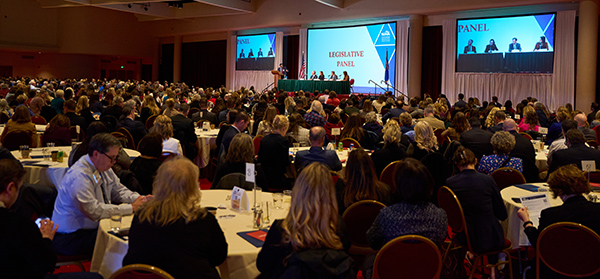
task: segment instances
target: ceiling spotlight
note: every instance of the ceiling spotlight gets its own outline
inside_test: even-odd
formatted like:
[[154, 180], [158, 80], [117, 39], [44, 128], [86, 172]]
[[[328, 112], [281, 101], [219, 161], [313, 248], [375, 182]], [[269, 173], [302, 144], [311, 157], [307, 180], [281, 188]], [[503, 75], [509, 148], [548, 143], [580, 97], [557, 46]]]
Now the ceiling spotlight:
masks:
[[130, 4], [126, 5], [129, 7], [127, 8], [132, 8], [132, 5]]

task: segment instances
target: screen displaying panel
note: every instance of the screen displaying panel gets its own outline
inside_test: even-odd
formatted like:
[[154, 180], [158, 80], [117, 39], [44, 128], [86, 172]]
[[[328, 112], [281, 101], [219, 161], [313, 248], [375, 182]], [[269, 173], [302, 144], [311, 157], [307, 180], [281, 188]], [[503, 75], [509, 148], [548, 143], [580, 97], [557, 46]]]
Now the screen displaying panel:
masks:
[[531, 15], [472, 19], [457, 19], [457, 30], [456, 45], [457, 54], [456, 72], [495, 72], [518, 73], [553, 73], [555, 20], [556, 13]]
[[270, 70], [274, 69], [275, 49], [275, 33], [269, 34], [238, 36], [237, 36], [236, 59], [236, 70]]
[[314, 70], [318, 76], [321, 70], [324, 74], [326, 79], [330, 78], [332, 70], [340, 79], [344, 70], [348, 72], [350, 79], [354, 79], [354, 92], [373, 92], [374, 86], [369, 80], [373, 81], [384, 86], [381, 82], [387, 79], [392, 87], [395, 83], [396, 26], [396, 22], [370, 25], [336, 28], [308, 29], [307, 62], [307, 80]]

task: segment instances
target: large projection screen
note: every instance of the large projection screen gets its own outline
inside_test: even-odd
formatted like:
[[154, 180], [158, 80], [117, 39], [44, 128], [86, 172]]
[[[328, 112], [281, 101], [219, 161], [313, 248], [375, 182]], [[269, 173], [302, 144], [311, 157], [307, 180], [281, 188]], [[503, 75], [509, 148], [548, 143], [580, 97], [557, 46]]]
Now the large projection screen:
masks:
[[[369, 82], [371, 80], [383, 86], [388, 87], [381, 82], [387, 79], [391, 87], [395, 86], [395, 73], [396, 65], [395, 61], [396, 47], [396, 22], [379, 24], [333, 28], [308, 29], [307, 50], [307, 79], [314, 70], [318, 75], [321, 70], [328, 79], [332, 71], [341, 78], [343, 71], [347, 71], [350, 78], [354, 80], [354, 92], [360, 92], [365, 93], [374, 92], [374, 84]], [[381, 92], [381, 88], [377, 88], [377, 92]]]
[[236, 55], [236, 70], [271, 70], [274, 68], [275, 50], [275, 33], [271, 33], [269, 34], [251, 35], [237, 36]]

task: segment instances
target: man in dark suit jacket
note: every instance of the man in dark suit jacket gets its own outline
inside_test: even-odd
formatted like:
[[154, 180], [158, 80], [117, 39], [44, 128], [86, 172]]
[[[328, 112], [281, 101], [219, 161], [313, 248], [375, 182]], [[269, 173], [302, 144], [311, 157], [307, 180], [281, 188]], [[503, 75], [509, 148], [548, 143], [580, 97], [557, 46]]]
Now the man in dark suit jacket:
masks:
[[195, 133], [195, 129], [194, 122], [190, 119], [185, 116], [189, 111], [189, 105], [182, 103], [179, 108], [179, 113], [176, 115], [171, 117], [173, 128], [174, 137], [180, 141], [180, 143], [184, 149], [184, 154], [188, 159], [192, 160], [196, 157], [198, 153], [198, 149], [196, 144], [197, 138]]
[[199, 102], [200, 111], [196, 112], [197, 113], [192, 114], [192, 119], [190, 119], [194, 122], [198, 122], [198, 121], [203, 119], [207, 120], [212, 124], [216, 126], [219, 124], [216, 114], [213, 113], [208, 111], [207, 99], [204, 96]]
[[471, 150], [475, 155], [478, 161], [481, 160], [482, 155], [489, 155], [493, 154], [493, 148], [490, 142], [493, 135], [492, 133], [481, 129], [481, 120], [477, 117], [470, 117], [469, 122], [471, 129], [462, 133], [460, 141], [463, 146]]
[[494, 119], [496, 124], [497, 125], [491, 126], [486, 130], [492, 133], [498, 132], [499, 131], [503, 131], [503, 122], [504, 122], [506, 118], [506, 114], [502, 111], [496, 111], [494, 115]]
[[105, 109], [102, 113], [102, 115], [111, 115], [118, 119], [119, 119], [122, 114], [123, 104], [124, 101], [122, 97], [115, 97], [113, 101], [113, 105]]
[[224, 156], [227, 152], [230, 144], [234, 136], [239, 133], [245, 130], [250, 122], [248, 114], [242, 111], [237, 113], [234, 122], [227, 130], [223, 136], [220, 147], [219, 156]]
[[599, 150], [585, 146], [585, 138], [582, 132], [576, 129], [572, 129], [567, 131], [565, 135], [566, 141], [567, 149], [560, 150], [553, 153], [551, 163], [548, 172], [550, 174], [559, 167], [564, 165], [575, 164], [580, 169], [582, 169], [582, 160], [591, 161], [595, 161], [596, 166], [600, 166], [600, 150]]
[[123, 108], [123, 112], [125, 116], [120, 122], [121, 127], [127, 129], [133, 138], [135, 147], [139, 142], [147, 133], [145, 126], [142, 122], [133, 120], [135, 119], [135, 107], [127, 106]]
[[468, 45], [464, 47], [464, 54], [472, 53], [476, 53], [476, 47], [471, 44], [473, 44], [473, 40], [471, 39], [468, 40]]
[[405, 112], [405, 111], [406, 110], [402, 109], [403, 105], [403, 103], [401, 100], [397, 100], [395, 105], [394, 108], [390, 109], [382, 118], [383, 123], [385, 124], [389, 119], [401, 116], [399, 115]]
[[510, 46], [509, 47], [508, 51], [510, 52], [518, 50], [519, 52], [522, 51], [520, 43], [517, 43], [517, 39], [516, 37], [512, 39], [512, 43], [508, 45]]
[[462, 109], [463, 108], [468, 104], [464, 101], [464, 94], [460, 93], [458, 95], [459, 100], [455, 103], [453, 107]]
[[503, 129], [508, 132], [515, 137], [516, 144], [510, 154], [512, 156], [518, 156], [516, 155], [524, 156], [530, 161], [535, 163], [536, 154], [533, 145], [530, 140], [519, 134], [516, 130], [517, 125], [515, 121], [511, 119], [506, 119], [503, 124]]
[[324, 138], [326, 134], [324, 127], [316, 126], [311, 128], [309, 135], [309, 138], [311, 142], [311, 147], [309, 150], [297, 151], [295, 161], [294, 163], [297, 170], [299, 171], [308, 165], [313, 162], [319, 162], [327, 165], [330, 169], [334, 171], [338, 171], [342, 169], [342, 164], [338, 157], [336, 152], [332, 150], [327, 150], [323, 149]]
[[76, 107], [76, 102], [73, 100], [69, 100], [65, 102], [64, 107], [64, 113], [70, 120], [70, 126], [75, 126], [79, 125], [82, 131], [88, 130], [87, 129], [87, 124], [84, 117], [80, 116], [75, 113]]

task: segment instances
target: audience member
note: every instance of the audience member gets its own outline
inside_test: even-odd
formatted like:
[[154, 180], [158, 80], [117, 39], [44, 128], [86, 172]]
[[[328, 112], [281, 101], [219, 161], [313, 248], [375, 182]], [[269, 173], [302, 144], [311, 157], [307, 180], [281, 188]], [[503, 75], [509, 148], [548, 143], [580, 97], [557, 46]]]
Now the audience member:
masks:
[[206, 98], [202, 97], [199, 102], [199, 104], [200, 110], [192, 115], [192, 118], [191, 118], [193, 122], [197, 122], [201, 120], [206, 120], [216, 127], [219, 123], [216, 115], [208, 110], [208, 102]]
[[303, 126], [307, 126], [303, 118], [300, 114], [296, 113], [292, 113], [288, 118], [290, 124], [286, 136], [291, 137], [298, 143], [303, 147], [310, 146], [309, 130]]
[[103, 110], [102, 115], [102, 116], [109, 115], [113, 116], [117, 119], [119, 119], [122, 114], [122, 110], [124, 105], [124, 101], [122, 97], [118, 96], [113, 99], [112, 106], [110, 106]]
[[407, 150], [407, 155], [418, 160], [422, 159], [424, 157], [429, 153], [438, 152], [438, 143], [437, 138], [434, 134], [433, 130], [428, 123], [429, 122], [421, 121], [415, 125], [414, 130], [415, 131], [414, 142], [411, 142]]
[[[246, 170], [246, 163], [254, 163], [254, 159], [255, 155], [254, 150], [255, 150], [252, 138], [247, 134], [239, 133], [234, 136], [231, 142], [224, 162], [218, 165], [215, 176], [213, 180], [211, 188], [216, 188], [220, 181], [225, 175], [233, 173], [240, 173], [245, 174]], [[255, 181], [255, 185], [264, 189], [268, 189], [268, 186], [266, 176], [260, 164], [255, 164], [255, 170], [256, 174]]]
[[377, 116], [375, 112], [371, 111], [365, 115], [365, 122], [362, 128], [367, 131], [370, 131], [374, 133], [379, 137], [381, 137], [382, 131], [382, 127], [377, 120]]
[[326, 123], [327, 122], [324, 116], [325, 115], [322, 104], [318, 101], [316, 100], [312, 103], [311, 108], [304, 116], [306, 123], [312, 127], [316, 126], [320, 126], [323, 127]]
[[[387, 165], [395, 161], [401, 160], [406, 157], [406, 149], [409, 144], [407, 137], [402, 134], [398, 122], [394, 120], [388, 121], [383, 129], [383, 135], [384, 145], [382, 149], [374, 151], [371, 156], [376, 170], [377, 177], [379, 177]], [[406, 137], [404, 145], [402, 143], [402, 137]]]
[[68, 117], [70, 121], [70, 125], [73, 126], [80, 126], [80, 129], [84, 129], [83, 130], [87, 129], [88, 123], [86, 123], [86, 119], [82, 116], [76, 114], [77, 104], [74, 100], [67, 100], [64, 104], [64, 115]]
[[509, 132], [515, 139], [515, 146], [509, 155], [513, 156], [517, 156], [523, 159], [523, 157], [531, 162], [535, 162], [536, 155], [535, 154], [535, 150], [531, 141], [522, 135], [517, 132], [517, 126], [514, 120], [510, 119], [506, 119], [503, 124], [503, 130]]
[[[219, 156], [223, 156], [227, 153], [231, 141], [235, 135], [242, 132], [246, 129], [250, 122], [248, 114], [244, 112], [237, 112], [237, 110], [231, 110], [227, 117], [231, 121], [234, 123], [224, 132], [222, 140], [220, 144], [220, 149]], [[235, 116], [230, 115], [235, 111]]]
[[21, 142], [21, 144], [29, 144], [30, 148], [37, 147], [37, 132], [35, 124], [31, 120], [30, 113], [26, 106], [17, 106], [14, 113], [12, 117], [6, 124], [0, 136], [0, 140], [4, 143], [4, 140], [7, 134], [13, 132], [26, 132], [31, 138], [31, 142]]
[[368, 149], [374, 149], [375, 142], [374, 138], [378, 137], [374, 132], [372, 137], [370, 133], [361, 127], [361, 120], [359, 115], [355, 113], [355, 114], [350, 115], [344, 126], [344, 128], [341, 132], [341, 139], [350, 138], [355, 140], [361, 145], [359, 146]]
[[159, 159], [162, 153], [162, 144], [163, 140], [160, 134], [154, 133], [149, 133], [141, 140], [138, 146], [138, 150], [141, 155], [134, 159], [131, 164], [130, 169], [135, 175], [141, 187], [139, 194], [144, 195], [152, 194], [153, 190], [153, 183], [158, 169], [162, 162]]
[[256, 135], [260, 135], [265, 136], [271, 133], [273, 120], [277, 114], [277, 110], [274, 106], [269, 106], [266, 110], [264, 116], [260, 122], [257, 129], [256, 134]]
[[590, 126], [587, 122], [587, 118], [584, 113], [580, 113], [575, 116], [574, 120], [577, 121], [578, 125], [578, 130], [579, 130], [583, 133], [585, 137], [585, 141], [597, 140], [596, 136], [596, 132], [592, 129], [588, 128]]
[[63, 114], [57, 114], [50, 122], [47, 127], [42, 137], [42, 146], [46, 146], [49, 141], [55, 143], [55, 146], [71, 146], [71, 135], [69, 130], [70, 126], [70, 121], [68, 117]]
[[163, 114], [158, 116], [155, 120], [154, 125], [151, 131], [158, 134], [163, 138], [162, 149], [162, 153], [172, 153], [177, 155], [182, 156], [183, 154], [182, 148], [179, 140], [173, 137], [173, 126], [171, 118]]
[[550, 174], [559, 167], [564, 165], [575, 164], [580, 169], [582, 169], [582, 160], [590, 160], [595, 161], [597, 166], [600, 166], [600, 150], [586, 146], [585, 143], [585, 138], [582, 132], [578, 129], [572, 129], [565, 132], [565, 143], [568, 148], [566, 149], [555, 151], [552, 155], [551, 161], [548, 172]]
[[481, 123], [479, 117], [469, 117], [469, 123], [470, 129], [462, 133], [460, 143], [465, 147], [473, 151], [479, 161], [485, 155], [489, 155], [493, 153], [493, 148], [490, 142], [493, 135], [492, 133], [481, 129]]
[[289, 189], [291, 185], [285, 174], [287, 166], [291, 164], [292, 158], [289, 154], [289, 141], [284, 136], [288, 129], [289, 123], [287, 118], [282, 115], [277, 115], [273, 121], [273, 128], [272, 133], [264, 137], [261, 141], [258, 157], [258, 162], [261, 163], [263, 170], [268, 174], [267, 178], [269, 189], [275, 189], [280, 190]]
[[491, 139], [491, 145], [493, 146], [495, 154], [484, 156], [479, 164], [478, 171], [485, 174], [490, 174], [499, 168], [506, 167], [515, 169], [522, 173], [523, 171], [523, 162], [521, 158], [509, 156], [509, 154], [516, 144], [514, 137], [507, 132], [503, 131], [499, 131], [494, 134]]
[[173, 133], [175, 138], [178, 139], [184, 151], [184, 156], [193, 161], [198, 154], [197, 140], [197, 136], [195, 130], [194, 122], [190, 119], [186, 117], [189, 111], [189, 104], [182, 103], [179, 108], [177, 114], [171, 117], [173, 128]]
[[407, 112], [401, 107], [403, 106], [403, 102], [401, 101], [397, 101], [394, 105], [394, 107], [388, 111], [384, 116], [383, 114], [382, 120], [384, 124], [390, 119], [394, 118], [395, 117], [399, 117], [402, 113]]
[[325, 131], [323, 127], [316, 126], [311, 128], [309, 133], [309, 137], [311, 144], [311, 148], [308, 150], [297, 151], [295, 160], [294, 165], [298, 171], [302, 170], [305, 167], [314, 162], [319, 162], [324, 164], [334, 171], [338, 171], [342, 169], [342, 164], [334, 150], [327, 150], [323, 148], [325, 137]]
[[487, 131], [494, 133], [503, 130], [503, 122], [505, 121], [506, 117], [506, 116], [505, 112], [498, 110], [500, 111], [496, 111], [494, 115], [494, 119], [495, 125], [493, 126], [488, 127]]
[[427, 122], [429, 125], [433, 130], [438, 129], [445, 129], [445, 126], [444, 122], [440, 120], [435, 117], [435, 109], [433, 105], [427, 105], [427, 106], [424, 110], [424, 114], [425, 118], [419, 119], [419, 122]]

